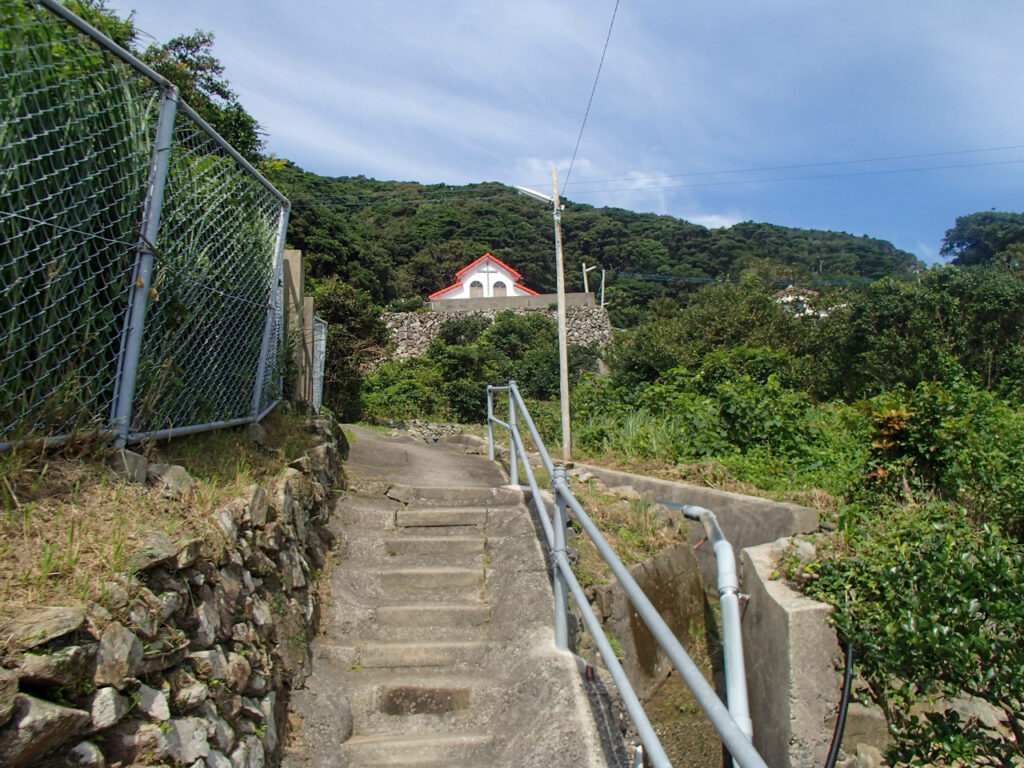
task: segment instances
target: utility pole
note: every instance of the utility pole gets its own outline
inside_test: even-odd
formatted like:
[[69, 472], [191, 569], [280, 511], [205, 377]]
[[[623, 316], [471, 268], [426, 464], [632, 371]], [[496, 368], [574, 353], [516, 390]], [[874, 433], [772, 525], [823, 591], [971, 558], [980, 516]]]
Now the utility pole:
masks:
[[[597, 265], [593, 265], [589, 267], [583, 261], [582, 266], [584, 289], [584, 293], [589, 293], [589, 286], [588, 273], [593, 270], [597, 269]], [[603, 275], [603, 269], [602, 272]]]
[[571, 461], [571, 437], [569, 388], [568, 377], [567, 327], [566, 316], [564, 271], [561, 224], [561, 205], [558, 192], [557, 167], [552, 169], [552, 180], [553, 192], [551, 196], [522, 186], [515, 187], [519, 193], [552, 205], [555, 237], [557, 312], [559, 351], [561, 419], [562, 429], [562, 457], [564, 461]]
[[564, 269], [561, 224], [561, 206], [558, 190], [557, 166], [552, 169], [554, 231], [555, 232], [557, 316], [559, 343], [560, 390], [562, 434], [562, 457], [564, 461], [571, 461], [570, 407], [568, 371], [567, 331], [565, 296]]

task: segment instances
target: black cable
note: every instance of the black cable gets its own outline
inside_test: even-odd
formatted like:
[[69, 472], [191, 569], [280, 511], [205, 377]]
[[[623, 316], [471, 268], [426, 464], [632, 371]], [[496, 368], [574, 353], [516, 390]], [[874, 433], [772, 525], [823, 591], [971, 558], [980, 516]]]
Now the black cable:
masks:
[[853, 649], [849, 643], [844, 643], [845, 661], [844, 680], [837, 718], [831, 745], [824, 768], [834, 768], [838, 757], [845, 727], [852, 686], [853, 672]]
[[603, 65], [619, 4], [619, 0], [616, 0], [599, 64], [586, 109], [572, 157], [566, 176], [563, 183], [562, 192], [563, 196], [567, 187], [578, 151], [589, 114], [596, 89]]

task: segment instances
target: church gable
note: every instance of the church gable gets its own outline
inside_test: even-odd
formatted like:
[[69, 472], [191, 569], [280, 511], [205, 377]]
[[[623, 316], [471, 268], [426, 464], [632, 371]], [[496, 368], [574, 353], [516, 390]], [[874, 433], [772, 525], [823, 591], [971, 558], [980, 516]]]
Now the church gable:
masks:
[[489, 253], [488, 252], [457, 272], [454, 283], [430, 295], [429, 300], [442, 299], [498, 298], [502, 297], [538, 295], [536, 292], [519, 283], [522, 275]]

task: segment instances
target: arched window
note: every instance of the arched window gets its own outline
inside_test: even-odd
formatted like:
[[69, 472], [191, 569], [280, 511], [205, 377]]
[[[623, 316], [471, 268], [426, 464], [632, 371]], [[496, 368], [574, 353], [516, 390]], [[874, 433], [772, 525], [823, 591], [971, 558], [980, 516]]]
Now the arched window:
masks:
[[478, 298], [483, 297], [484, 293], [484, 289], [483, 284], [479, 281], [475, 280], [470, 283], [470, 298]]
[[507, 296], [507, 288], [505, 283], [501, 281], [496, 281], [493, 286], [493, 297], [503, 297]]

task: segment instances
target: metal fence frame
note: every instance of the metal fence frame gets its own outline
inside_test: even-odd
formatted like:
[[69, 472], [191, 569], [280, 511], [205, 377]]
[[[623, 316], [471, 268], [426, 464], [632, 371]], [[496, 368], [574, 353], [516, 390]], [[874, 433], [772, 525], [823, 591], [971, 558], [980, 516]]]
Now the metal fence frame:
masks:
[[[30, 439], [56, 444], [83, 430], [112, 436], [116, 445], [259, 421], [281, 400], [283, 383], [281, 348], [283, 322], [282, 259], [290, 208], [289, 200], [184, 102], [173, 84], [55, 0], [11, 1], [11, 39], [21, 34], [22, 50], [11, 45], [4, 55], [30, 64], [23, 72], [5, 73], [7, 86], [35, 74], [47, 86], [70, 76], [75, 80], [75, 116], [118, 127], [136, 117], [157, 112], [155, 130], [133, 134], [140, 160], [149, 145], [148, 170], [138, 166], [139, 183], [129, 180], [119, 204], [138, 216], [122, 215], [110, 265], [119, 268], [100, 275], [103, 294], [124, 305], [104, 308], [108, 318], [99, 363], [93, 351], [89, 394], [74, 400], [75, 361], [59, 347], [81, 345], [84, 360], [92, 321], [85, 317], [85, 330], [62, 328], [42, 316], [39, 284], [50, 290], [51, 276], [30, 274], [19, 302], [0, 306], [4, 327], [23, 330], [30, 320], [46, 329], [14, 351], [0, 350], [4, 366], [60, 364], [57, 372], [42, 367], [48, 377], [72, 379], [60, 394], [43, 389], [26, 394], [14, 393], [25, 374], [0, 373], [5, 396], [0, 431], [0, 451]], [[48, 255], [54, 264], [71, 263], [104, 238], [88, 231], [90, 203], [105, 191], [89, 192], [92, 177], [83, 170], [101, 137], [62, 148], [64, 165], [52, 170], [23, 147], [40, 141], [41, 131], [60, 131], [61, 116], [38, 111], [53, 106], [37, 93], [0, 92], [1, 118], [18, 124], [15, 131], [0, 130], [0, 149], [7, 160], [25, 160], [9, 175], [30, 191], [23, 196], [40, 212], [0, 209], [0, 223], [16, 228], [25, 250], [0, 255], [0, 269], [39, 269], [35, 262]], [[47, 191], [69, 181], [77, 186], [76, 209], [50, 202]], [[0, 189], [0, 205], [13, 208], [21, 198]], [[84, 316], [96, 301], [65, 304]], [[69, 253], [53, 233], [76, 238]], [[114, 154], [120, 146], [101, 147]]]
[[[565, 468], [554, 465], [515, 382], [510, 380], [508, 386], [487, 386], [487, 410], [489, 459], [495, 460], [495, 425], [509, 431], [509, 471], [511, 484], [519, 485], [519, 465], [521, 460], [550, 555], [555, 606], [554, 617], [556, 644], [561, 650], [568, 650], [568, 593], [572, 596], [616, 686], [642, 743], [645, 763], [658, 768], [673, 768], [658, 737], [619, 662], [571, 567], [566, 544], [567, 509], [571, 507], [577, 520], [624, 589], [631, 603], [694, 696], [732, 756], [734, 764], [743, 768], [767, 768], [766, 763], [753, 746], [748, 733], [749, 719], [742, 723], [747, 706], [746, 699], [733, 711], [726, 707], [577, 500], [568, 485]], [[524, 422], [550, 478], [555, 497], [554, 509], [549, 513], [534, 476], [519, 428], [520, 419]], [[495, 394], [508, 395], [508, 422], [495, 417]]]
[[321, 318], [314, 316], [313, 323], [312, 396], [312, 405], [315, 413], [319, 413], [322, 407], [323, 397], [326, 351], [328, 323]]

